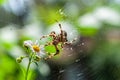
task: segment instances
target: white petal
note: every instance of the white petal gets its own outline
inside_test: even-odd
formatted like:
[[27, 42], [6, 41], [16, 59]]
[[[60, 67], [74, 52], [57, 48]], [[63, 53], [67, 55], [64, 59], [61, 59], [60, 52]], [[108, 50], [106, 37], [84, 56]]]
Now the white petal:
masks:
[[35, 42], [35, 45], [39, 45], [39, 43], [37, 39]]
[[40, 50], [43, 51], [44, 51], [44, 45], [40, 45]]
[[32, 52], [36, 52], [35, 51], [31, 46], [30, 49]]
[[24, 46], [31, 47], [33, 43], [31, 40], [26, 40], [28, 41], [24, 41]]
[[44, 57], [45, 56], [45, 52], [40, 51], [39, 53], [38, 53], [40, 57]]

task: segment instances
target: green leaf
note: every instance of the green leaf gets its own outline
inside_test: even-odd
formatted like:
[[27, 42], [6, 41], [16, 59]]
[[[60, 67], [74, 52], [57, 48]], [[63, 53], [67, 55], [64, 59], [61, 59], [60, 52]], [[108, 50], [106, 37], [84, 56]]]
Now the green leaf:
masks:
[[7, 0], [0, 0], [0, 5], [4, 4]]
[[97, 33], [98, 29], [94, 28], [80, 28], [79, 31], [81, 34], [81, 35], [88, 36], [93, 36]]
[[55, 45], [50, 45], [45, 47], [46, 52], [51, 53], [55, 53], [56, 51], [55, 47], [53, 46]]

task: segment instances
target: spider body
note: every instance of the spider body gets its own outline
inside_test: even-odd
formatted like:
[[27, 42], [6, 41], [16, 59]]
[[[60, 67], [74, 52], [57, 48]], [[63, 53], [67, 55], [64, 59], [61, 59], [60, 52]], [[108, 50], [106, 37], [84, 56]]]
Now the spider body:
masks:
[[63, 48], [63, 45], [66, 44], [70, 44], [72, 43], [68, 42], [67, 36], [67, 32], [63, 30], [62, 29], [61, 24], [59, 24], [60, 31], [59, 35], [58, 33], [57, 35], [55, 31], [52, 31], [49, 35], [45, 35], [40, 38], [40, 40], [43, 38], [50, 37], [48, 36], [52, 37], [52, 41], [47, 43], [46, 45], [45, 43], [45, 46], [52, 45], [54, 45], [56, 50], [56, 53], [55, 54], [50, 56], [51, 58], [51, 56], [55, 56], [55, 55], [59, 54], [60, 50], [58, 48], [58, 44], [61, 43], [61, 48]]

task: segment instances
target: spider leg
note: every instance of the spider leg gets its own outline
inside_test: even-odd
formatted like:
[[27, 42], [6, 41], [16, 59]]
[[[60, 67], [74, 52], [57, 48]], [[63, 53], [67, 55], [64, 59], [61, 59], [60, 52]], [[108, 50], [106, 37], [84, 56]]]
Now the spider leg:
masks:
[[61, 43], [61, 48], [63, 48], [63, 43]]
[[44, 58], [45, 60], [50, 59], [55, 56], [53, 52], [52, 54], [47, 57]]
[[70, 45], [78, 39], [76, 38], [71, 41], [69, 42], [64, 42], [64, 44]]
[[70, 45], [73, 43], [71, 42], [65, 42], [62, 44]]
[[62, 34], [62, 28], [60, 23], [59, 22], [59, 27]]
[[69, 42], [72, 43], [76, 41], [78, 39], [76, 38], [75, 38], [71, 41]]
[[[55, 56], [59, 54], [60, 50], [58, 49], [57, 45], [54, 45], [56, 50], [56, 53], [51, 53], [48, 57], [44, 58], [45, 60], [50, 59]], [[48, 52], [48, 54], [49, 54], [49, 53]]]
[[56, 49], [56, 53], [53, 55], [58, 55], [60, 51], [57, 46], [58, 45], [54, 45]]
[[46, 46], [53, 45], [52, 42], [48, 42], [44, 45]]
[[42, 40], [44, 38], [51, 36], [49, 35], [44, 35], [39, 39]]
[[61, 24], [59, 23], [60, 32], [60, 36], [63, 36], [63, 32]]

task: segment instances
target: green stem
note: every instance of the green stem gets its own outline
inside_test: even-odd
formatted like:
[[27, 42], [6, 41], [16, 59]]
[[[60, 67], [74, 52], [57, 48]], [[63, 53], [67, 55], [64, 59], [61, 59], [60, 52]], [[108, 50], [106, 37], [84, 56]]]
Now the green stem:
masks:
[[32, 60], [33, 54], [32, 54], [29, 59], [29, 63], [28, 64], [26, 73], [25, 78], [25, 80], [27, 80], [28, 76], [28, 74], [30, 66]]
[[29, 70], [31, 62], [31, 59], [29, 59], [29, 63], [28, 64], [26, 73], [25, 80], [27, 80]]

